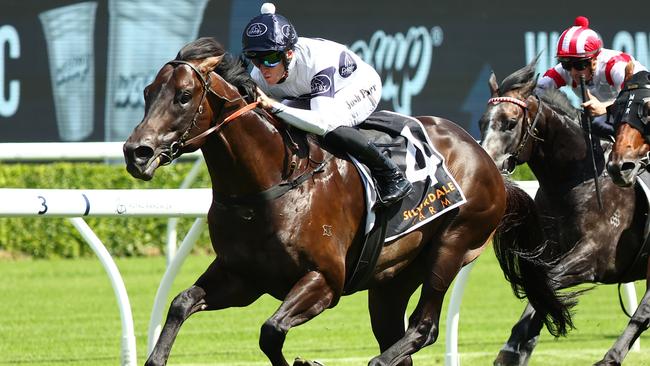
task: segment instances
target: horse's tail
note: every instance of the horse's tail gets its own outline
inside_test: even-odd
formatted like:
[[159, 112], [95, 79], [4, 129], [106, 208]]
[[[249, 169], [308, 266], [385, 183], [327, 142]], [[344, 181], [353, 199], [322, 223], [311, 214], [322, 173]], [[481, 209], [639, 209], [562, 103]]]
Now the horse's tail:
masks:
[[545, 258], [547, 242], [544, 238], [541, 223], [533, 199], [524, 191], [508, 179], [504, 179], [507, 196], [507, 209], [494, 237], [493, 246], [498, 260], [506, 278], [510, 283], [514, 293], [520, 299], [527, 297], [529, 301], [542, 318], [546, 327], [553, 336], [565, 335], [573, 326], [570, 309], [576, 304], [576, 293], [558, 293], [556, 283], [549, 275], [552, 265], [549, 258]]

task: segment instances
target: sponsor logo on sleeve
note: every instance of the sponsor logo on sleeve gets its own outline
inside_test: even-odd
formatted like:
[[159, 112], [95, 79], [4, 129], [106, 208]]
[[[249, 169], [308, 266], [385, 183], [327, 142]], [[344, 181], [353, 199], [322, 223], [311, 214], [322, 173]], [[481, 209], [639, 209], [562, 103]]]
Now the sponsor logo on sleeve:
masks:
[[312, 97], [321, 96], [328, 96], [333, 97], [335, 92], [333, 82], [334, 67], [330, 67], [320, 72], [313, 77], [311, 81], [311, 91]]
[[353, 57], [347, 52], [345, 51], [341, 53], [339, 61], [339, 67], [338, 72], [341, 77], [346, 78], [350, 76], [357, 69], [357, 65]]
[[248, 27], [246, 31], [246, 35], [250, 37], [258, 37], [264, 35], [267, 31], [268, 29], [266, 25], [262, 23], [253, 23]]

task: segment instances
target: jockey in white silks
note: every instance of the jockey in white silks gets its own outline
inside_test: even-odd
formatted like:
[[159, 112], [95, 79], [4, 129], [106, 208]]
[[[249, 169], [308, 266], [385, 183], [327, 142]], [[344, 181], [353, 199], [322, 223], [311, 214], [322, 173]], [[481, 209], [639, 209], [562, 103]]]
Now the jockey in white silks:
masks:
[[294, 27], [284, 16], [275, 13], [275, 5], [266, 2], [262, 7], [261, 15], [255, 17], [247, 24], [242, 37], [243, 53], [254, 65], [251, 75], [259, 87], [259, 101], [261, 106], [294, 127], [323, 137], [327, 144], [348, 153], [368, 167], [377, 183], [380, 203], [390, 205], [402, 199], [412, 190], [412, 186], [394, 162], [384, 155], [360, 132], [354, 127], [366, 120], [376, 108], [381, 98], [382, 86], [380, 77], [374, 69], [344, 45], [323, 39], [298, 37]]

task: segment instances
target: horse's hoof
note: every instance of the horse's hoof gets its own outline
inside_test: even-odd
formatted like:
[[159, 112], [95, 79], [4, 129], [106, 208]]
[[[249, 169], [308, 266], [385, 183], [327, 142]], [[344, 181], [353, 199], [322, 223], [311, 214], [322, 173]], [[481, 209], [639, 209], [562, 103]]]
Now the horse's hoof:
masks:
[[520, 355], [514, 352], [501, 350], [497, 356], [493, 364], [495, 366], [516, 366], [520, 365]]
[[294, 361], [293, 366], [325, 366], [324, 364], [318, 361], [311, 361], [303, 359], [299, 357], [297, 357]]

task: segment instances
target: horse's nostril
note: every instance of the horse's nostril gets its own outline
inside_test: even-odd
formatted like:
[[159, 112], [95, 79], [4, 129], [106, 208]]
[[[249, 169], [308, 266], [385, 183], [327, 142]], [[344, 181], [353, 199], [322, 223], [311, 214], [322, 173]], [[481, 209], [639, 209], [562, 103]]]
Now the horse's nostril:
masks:
[[621, 169], [619, 169], [623, 172], [635, 169], [635, 164], [632, 162], [625, 162], [621, 165]]
[[134, 149], [134, 152], [133, 150], [135, 160], [140, 163], [145, 163], [150, 160], [154, 153], [154, 151], [151, 147], [142, 145]]

